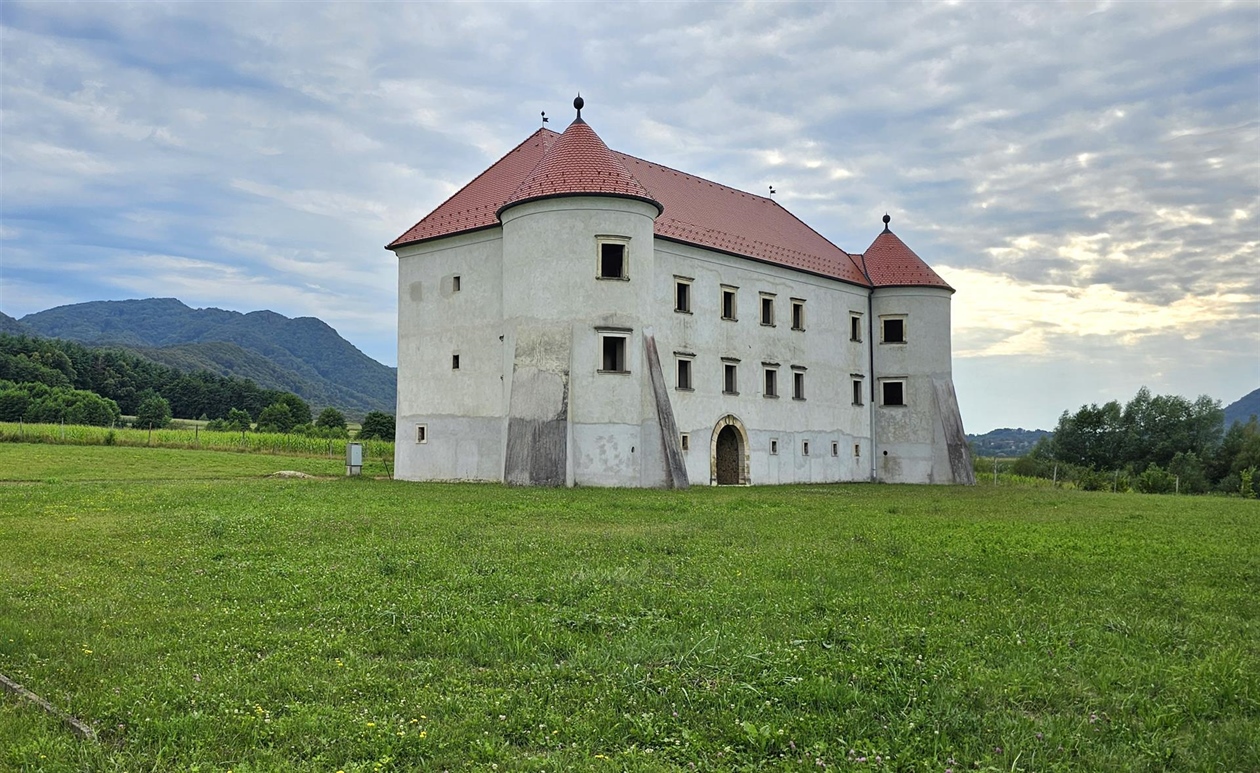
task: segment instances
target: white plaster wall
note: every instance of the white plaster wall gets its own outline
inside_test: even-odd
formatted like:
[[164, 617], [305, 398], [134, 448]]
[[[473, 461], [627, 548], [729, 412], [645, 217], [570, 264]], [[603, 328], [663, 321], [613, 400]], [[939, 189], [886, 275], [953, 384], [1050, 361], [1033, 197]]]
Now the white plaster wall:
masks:
[[[942, 288], [920, 287], [877, 288], [873, 300], [874, 319], [873, 338], [876, 386], [876, 400], [874, 436], [878, 479], [886, 482], [935, 483], [934, 470], [948, 469], [948, 456], [939, 430], [940, 424], [932, 383], [932, 377], [950, 376], [952, 371], [951, 344], [950, 291]], [[906, 315], [905, 344], [880, 344], [880, 318], [888, 315]], [[906, 406], [882, 407], [879, 380], [884, 378], [906, 378]]]
[[[395, 473], [401, 479], [500, 480], [502, 476], [503, 390], [501, 362], [502, 242], [500, 229], [481, 231], [398, 249], [398, 350], [399, 370]], [[427, 443], [416, 443], [416, 425], [427, 425]], [[460, 353], [460, 369], [452, 370], [451, 356]], [[460, 290], [453, 293], [451, 277], [460, 275]]]
[[[851, 373], [869, 374], [866, 342], [849, 342], [849, 312], [868, 313], [866, 288], [686, 245], [657, 240], [655, 303], [652, 322], [680, 433], [691, 433], [691, 448], [683, 454], [693, 486], [710, 482], [710, 439], [714, 425], [728, 413], [737, 416], [749, 431], [749, 473], [752, 484], [861, 480], [869, 478], [869, 461], [865, 455], [855, 463], [852, 456], [853, 438], [864, 444], [869, 436], [869, 407], [852, 405]], [[675, 351], [693, 352], [693, 392], [676, 390]], [[723, 357], [739, 358], [739, 395], [723, 395]], [[691, 314], [675, 312], [675, 276], [691, 277]], [[738, 286], [736, 322], [721, 319], [721, 286]], [[764, 396], [763, 362], [778, 362], [778, 398]], [[775, 294], [775, 326], [761, 325], [760, 302], [762, 292]], [[791, 299], [805, 300], [805, 331], [791, 330]], [[793, 400], [793, 365], [806, 367], [805, 400]], [[781, 453], [775, 458], [769, 454], [769, 437], [779, 437]], [[811, 456], [801, 454], [801, 440], [811, 439]], [[841, 443], [839, 456], [831, 457], [830, 443]]]

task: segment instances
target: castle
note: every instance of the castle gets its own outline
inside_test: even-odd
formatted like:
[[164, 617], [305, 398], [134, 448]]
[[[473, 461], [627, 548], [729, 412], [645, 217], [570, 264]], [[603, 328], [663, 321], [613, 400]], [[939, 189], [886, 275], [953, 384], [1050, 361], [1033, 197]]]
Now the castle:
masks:
[[845, 253], [769, 198], [757, 196], [609, 149], [582, 117], [579, 96], [576, 119], [560, 134], [541, 128], [389, 245], [398, 257], [398, 394], [395, 475], [406, 480], [473, 480], [560, 486], [685, 487], [690, 484], [764, 484], [855, 481], [973, 483], [974, 477], [952, 382], [950, 315], [952, 288], [886, 226], [863, 255]]

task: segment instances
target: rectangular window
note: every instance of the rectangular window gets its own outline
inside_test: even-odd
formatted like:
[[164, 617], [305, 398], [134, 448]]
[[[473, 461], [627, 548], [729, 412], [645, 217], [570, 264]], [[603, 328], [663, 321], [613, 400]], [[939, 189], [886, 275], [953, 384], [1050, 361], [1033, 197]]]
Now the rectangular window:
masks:
[[774, 301], [774, 295], [762, 294], [760, 299], [761, 305], [761, 325], [766, 326], [775, 326]]
[[793, 399], [800, 400], [805, 400], [805, 372], [798, 370], [793, 372]]
[[852, 384], [852, 405], [859, 406], [863, 405], [863, 394], [864, 392], [862, 379], [853, 379]]
[[860, 458], [860, 444], [854, 444], [854, 458]]
[[628, 279], [627, 262], [627, 242], [618, 240], [598, 240], [598, 279]]
[[854, 342], [860, 342], [863, 340], [862, 333], [862, 314], [851, 313], [850, 318], [850, 340]]
[[419, 444], [423, 444], [427, 443], [427, 425], [420, 424], [416, 428], [416, 442]]
[[692, 360], [684, 358], [678, 358], [676, 361], [676, 388], [680, 390], [692, 390]]
[[805, 304], [804, 300], [798, 299], [792, 299], [792, 330], [801, 331], [805, 330], [804, 312]]
[[452, 370], [460, 370], [460, 354], [452, 354], [452, 362], [451, 366]]
[[737, 365], [734, 363], [727, 362], [723, 364], [724, 372], [723, 391], [727, 394], [738, 394], [737, 387]]
[[731, 287], [723, 286], [721, 292], [721, 305], [722, 319], [733, 321], [737, 319], [736, 315], [737, 311], [736, 304], [736, 294], [737, 288]]
[[691, 281], [682, 279], [675, 277], [675, 311], [681, 313], [691, 313], [691, 301], [690, 297]]
[[778, 440], [773, 438], [770, 441], [769, 451], [770, 455], [778, 455]]
[[905, 391], [906, 383], [904, 380], [885, 380], [881, 382], [882, 402], [882, 406], [906, 406], [906, 395]]
[[839, 446], [838, 442], [832, 442], [831, 446], [832, 456], [834, 457], [838, 457], [838, 452]]
[[906, 343], [906, 321], [905, 317], [889, 317], [885, 318], [881, 318], [881, 342], [887, 344], [901, 344]]
[[777, 370], [772, 368], [766, 368], [764, 371], [764, 396], [770, 398], [778, 397], [777, 388]]
[[680, 444], [681, 450], [685, 452], [689, 450], [689, 440], [690, 438], [688, 433], [681, 433], [680, 438]]
[[452, 280], [452, 293], [460, 292], [461, 288], [461, 275], [455, 275]]
[[601, 339], [602, 349], [601, 372], [618, 373], [628, 372], [626, 366], [626, 337], [618, 335], [602, 335]]
[[809, 456], [810, 452], [810, 441], [806, 440], [802, 442], [802, 456]]

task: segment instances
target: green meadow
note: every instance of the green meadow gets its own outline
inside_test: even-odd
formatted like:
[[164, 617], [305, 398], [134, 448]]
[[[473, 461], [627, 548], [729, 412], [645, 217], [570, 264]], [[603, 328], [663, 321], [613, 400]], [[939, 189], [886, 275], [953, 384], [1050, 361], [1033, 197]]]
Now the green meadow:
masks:
[[[372, 771], [455, 770], [1258, 771], [1260, 759], [1260, 503], [1238, 499], [1095, 493], [1046, 488], [843, 485], [643, 491], [418, 484], [343, 476], [340, 459], [149, 448], [0, 443], [0, 672], [95, 729], [96, 740], [81, 740], [56, 718], [11, 694], [0, 692], [0, 771]], [[306, 472], [312, 479], [268, 478], [279, 469]]]

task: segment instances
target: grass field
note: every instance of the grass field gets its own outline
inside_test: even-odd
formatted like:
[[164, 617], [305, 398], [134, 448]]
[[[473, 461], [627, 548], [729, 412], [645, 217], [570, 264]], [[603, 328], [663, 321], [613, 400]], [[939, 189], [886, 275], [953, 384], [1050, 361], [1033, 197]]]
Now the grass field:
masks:
[[660, 491], [519, 489], [484, 485], [425, 485], [366, 479], [281, 480], [263, 477], [281, 468], [337, 476], [338, 460], [177, 450], [0, 443], [0, 544], [0, 671], [95, 727], [99, 741], [80, 741], [53, 718], [8, 694], [0, 695], [0, 770], [398, 771], [403, 770], [782, 770], [1260, 771], [1260, 503], [1242, 500], [1099, 494], [1063, 490], [862, 485]]

